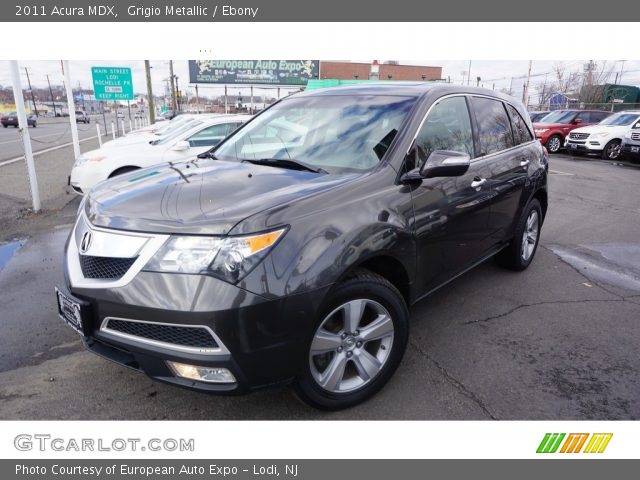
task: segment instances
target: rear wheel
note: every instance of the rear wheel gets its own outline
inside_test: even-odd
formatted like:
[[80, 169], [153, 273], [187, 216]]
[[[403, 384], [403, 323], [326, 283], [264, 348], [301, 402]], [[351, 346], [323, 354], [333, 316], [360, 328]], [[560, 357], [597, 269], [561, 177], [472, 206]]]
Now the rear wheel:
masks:
[[502, 267], [517, 271], [525, 270], [533, 260], [539, 242], [539, 238], [542, 221], [542, 213], [540, 204], [537, 199], [532, 199], [524, 210], [517, 224], [513, 240], [511, 241], [510, 245], [497, 254], [495, 258], [497, 263]]
[[392, 284], [382, 277], [366, 270], [359, 270], [330, 294], [311, 338], [308, 343], [303, 366], [294, 386], [297, 395], [305, 402], [317, 408], [334, 410], [351, 407], [368, 399], [383, 387], [398, 367], [407, 345], [409, 327], [407, 307], [401, 294]]
[[552, 135], [547, 141], [546, 145], [545, 145], [549, 153], [557, 153], [560, 149], [562, 146], [562, 140], [561, 136], [556, 134], [557, 135]]
[[602, 154], [602, 158], [606, 160], [614, 160], [620, 157], [621, 149], [621, 144], [620, 140], [614, 139], [607, 143], [607, 144], [603, 150]]

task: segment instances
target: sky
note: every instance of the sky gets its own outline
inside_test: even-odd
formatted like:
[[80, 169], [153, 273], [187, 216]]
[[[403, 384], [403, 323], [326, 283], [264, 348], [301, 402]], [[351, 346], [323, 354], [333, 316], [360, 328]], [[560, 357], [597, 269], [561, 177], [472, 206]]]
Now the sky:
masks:
[[[472, 60], [471, 65], [470, 83], [475, 85], [477, 77], [481, 77], [480, 84], [486, 88], [507, 89], [511, 87], [514, 92], [522, 92], [528, 69], [529, 61]], [[91, 88], [91, 66], [123, 66], [132, 68], [134, 91], [142, 94], [146, 93], [146, 84], [143, 60], [124, 60], [122, 61], [70, 61], [71, 76], [74, 89], [78, 87], [78, 81], [83, 88]], [[62, 84], [63, 78], [60, 61], [29, 61], [19, 62], [23, 73], [26, 66], [33, 86], [46, 87], [48, 73], [52, 84]], [[407, 61], [399, 59], [402, 64], [443, 66], [443, 78], [450, 78], [453, 83], [466, 82], [469, 70], [469, 60], [455, 61], [433, 60]], [[550, 75], [556, 64], [561, 63], [569, 70], [582, 70], [587, 60], [542, 61], [537, 59], [532, 65], [532, 88], [545, 80], [545, 74]], [[640, 60], [607, 60], [607, 67], [618, 74], [623, 66], [622, 84], [640, 86]], [[154, 94], [163, 95], [165, 88], [165, 79], [169, 77], [169, 62], [165, 60], [151, 60], [151, 72]], [[174, 74], [178, 76], [178, 83], [181, 90], [186, 90], [189, 95], [195, 95], [194, 87], [189, 85], [188, 64], [186, 60], [174, 60]], [[215, 96], [224, 94], [224, 87], [199, 85], [200, 95]], [[3, 60], [0, 64], [0, 85], [7, 86], [11, 85], [7, 62]], [[229, 94], [237, 94], [248, 95], [250, 89], [236, 86], [229, 86]], [[275, 89], [266, 91], [256, 86], [254, 90], [255, 96], [264, 93], [274, 97], [278, 94]], [[26, 88], [26, 74], [22, 73], [23, 88]], [[596, 60], [600, 66], [604, 63]], [[357, 59], [366, 62], [370, 60]]]

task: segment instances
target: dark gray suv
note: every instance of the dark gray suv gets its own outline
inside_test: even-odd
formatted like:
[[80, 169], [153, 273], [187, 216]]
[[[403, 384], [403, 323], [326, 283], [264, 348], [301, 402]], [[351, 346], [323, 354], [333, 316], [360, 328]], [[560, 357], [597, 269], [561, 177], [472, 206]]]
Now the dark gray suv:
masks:
[[547, 153], [535, 136], [524, 107], [512, 98], [484, 89], [421, 83], [359, 85], [297, 94], [281, 100], [244, 125], [213, 150], [187, 162], [158, 165], [106, 181], [86, 195], [66, 245], [65, 260], [66, 287], [56, 290], [60, 316], [80, 333], [88, 350], [164, 382], [217, 394], [236, 394], [291, 381], [300, 397], [318, 408], [335, 409], [352, 406], [370, 397], [388, 381], [400, 363], [407, 345], [410, 325], [409, 307], [471, 268], [493, 256], [501, 266], [522, 271], [533, 261], [547, 207]]

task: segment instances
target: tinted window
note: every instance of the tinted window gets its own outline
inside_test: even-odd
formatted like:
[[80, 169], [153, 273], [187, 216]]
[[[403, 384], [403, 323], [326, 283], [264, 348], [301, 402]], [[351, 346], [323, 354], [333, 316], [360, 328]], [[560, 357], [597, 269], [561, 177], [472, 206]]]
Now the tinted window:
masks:
[[512, 123], [514, 140], [516, 145], [528, 142], [534, 139], [533, 138], [532, 135], [527, 126], [525, 122], [515, 108], [511, 105], [507, 105], [508, 110], [511, 118]]
[[474, 107], [478, 129], [479, 149], [478, 156], [486, 155], [504, 150], [514, 146], [510, 122], [502, 102], [500, 101], [486, 98], [472, 97], [472, 102]]
[[595, 115], [590, 112], [582, 112], [578, 114], [576, 118], [580, 119], [584, 123], [590, 123], [596, 122], [600, 121], [595, 119]]
[[434, 150], [446, 150], [467, 153], [473, 158], [473, 139], [468, 107], [464, 97], [450, 97], [439, 101], [431, 110], [425, 120], [416, 138], [415, 145], [415, 156], [411, 157], [410, 163], [406, 166], [408, 170], [421, 167]]
[[232, 131], [235, 129], [236, 123], [226, 123], [222, 124], [219, 124], [207, 127], [188, 138], [189, 145], [193, 147], [198, 146], [215, 146], [222, 140]]
[[601, 121], [609, 116], [611, 114], [608, 112], [592, 112], [591, 115], [591, 121], [596, 123]]
[[546, 116], [543, 120], [540, 120], [541, 123], [553, 123], [568, 124], [572, 122], [576, 114], [575, 112], [571, 111], [555, 111]]

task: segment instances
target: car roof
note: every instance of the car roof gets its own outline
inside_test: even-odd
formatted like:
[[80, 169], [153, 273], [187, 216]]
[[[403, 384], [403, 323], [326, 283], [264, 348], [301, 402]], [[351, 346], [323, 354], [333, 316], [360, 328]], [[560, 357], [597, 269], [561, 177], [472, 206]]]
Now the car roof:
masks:
[[471, 94], [486, 95], [498, 98], [512, 103], [519, 102], [516, 98], [505, 94], [484, 88], [460, 85], [438, 82], [399, 82], [379, 81], [381, 82], [364, 83], [324, 88], [315, 90], [299, 92], [291, 96], [296, 98], [313, 96], [364, 95], [382, 95], [416, 97], [422, 97], [430, 93], [444, 95], [457, 93], [462, 94]]

